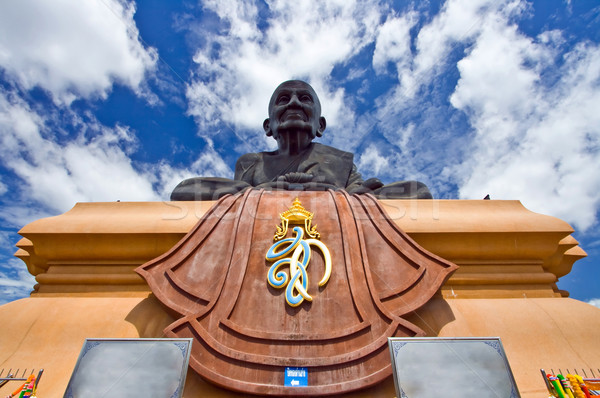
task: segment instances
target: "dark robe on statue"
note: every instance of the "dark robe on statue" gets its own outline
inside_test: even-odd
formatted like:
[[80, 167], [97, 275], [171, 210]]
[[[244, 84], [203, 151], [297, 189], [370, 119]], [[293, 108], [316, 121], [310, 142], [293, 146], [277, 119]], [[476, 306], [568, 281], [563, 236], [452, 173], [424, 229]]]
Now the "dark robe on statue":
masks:
[[249, 153], [242, 156], [237, 161], [234, 180], [243, 181], [255, 187], [268, 183], [277, 181], [278, 177], [291, 173], [303, 173], [313, 175], [311, 182], [322, 183], [345, 189], [349, 191], [361, 183], [362, 179], [353, 162], [354, 154], [328, 146], [313, 142], [301, 155], [282, 164], [278, 164], [274, 170], [268, 164], [268, 158], [276, 156], [276, 152]]
[[[253, 187], [272, 190], [309, 191], [324, 191], [328, 189], [343, 189], [350, 193], [370, 193], [381, 199], [431, 199], [432, 195], [425, 184], [417, 181], [401, 181], [383, 185], [377, 178], [364, 181], [353, 162], [354, 154], [325, 145], [312, 142], [307, 149], [298, 155], [284, 158], [275, 151], [269, 152], [249, 153], [241, 156], [236, 163], [234, 180], [217, 177], [197, 177], [186, 179], [176, 186], [171, 195], [171, 201], [216, 200], [227, 194], [233, 194]], [[377, 180], [376, 186], [368, 183], [373, 180]], [[366, 189], [362, 184], [367, 184]]]

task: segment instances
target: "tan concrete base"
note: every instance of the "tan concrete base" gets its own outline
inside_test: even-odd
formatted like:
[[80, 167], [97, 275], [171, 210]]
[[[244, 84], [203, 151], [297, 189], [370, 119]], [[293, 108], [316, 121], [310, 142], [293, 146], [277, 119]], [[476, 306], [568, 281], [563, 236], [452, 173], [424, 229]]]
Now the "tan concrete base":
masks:
[[[597, 368], [600, 363], [600, 346], [598, 342], [600, 327], [600, 309], [569, 298], [490, 299], [445, 299], [437, 297], [408, 319], [422, 328], [431, 336], [449, 337], [470, 336], [501, 338], [520, 392], [523, 398], [548, 397], [539, 369], [582, 369]], [[35, 297], [19, 300], [0, 307], [0, 319], [3, 326], [0, 331], [0, 369], [45, 369], [37, 392], [40, 398], [62, 397], [85, 338], [138, 338], [161, 337], [163, 328], [174, 321], [153, 296], [145, 297]], [[192, 371], [188, 373], [184, 397], [232, 397], [238, 395], [208, 384]], [[348, 395], [354, 397], [395, 397], [393, 379], [389, 378], [378, 386]], [[10, 382], [0, 389], [0, 396], [6, 396], [18, 386], [18, 382]]]

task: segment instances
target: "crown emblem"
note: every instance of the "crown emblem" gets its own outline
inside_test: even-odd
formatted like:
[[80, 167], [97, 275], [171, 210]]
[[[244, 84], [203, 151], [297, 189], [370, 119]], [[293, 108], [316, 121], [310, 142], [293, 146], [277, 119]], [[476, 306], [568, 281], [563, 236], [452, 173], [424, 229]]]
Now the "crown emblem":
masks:
[[320, 233], [317, 231], [316, 226], [311, 225], [314, 214], [304, 208], [298, 198], [295, 198], [291, 207], [280, 214], [281, 225], [276, 227], [277, 231], [273, 239], [276, 241], [280, 240], [286, 236], [289, 224], [296, 225], [304, 225], [305, 233], [312, 238], [320, 239]]

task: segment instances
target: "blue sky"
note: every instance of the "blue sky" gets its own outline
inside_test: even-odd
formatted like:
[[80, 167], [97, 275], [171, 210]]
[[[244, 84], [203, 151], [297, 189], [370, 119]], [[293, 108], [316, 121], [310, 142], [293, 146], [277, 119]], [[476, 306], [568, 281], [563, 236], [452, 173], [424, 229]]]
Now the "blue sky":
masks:
[[198, 1], [56, 0], [52, 1], [8, 0], [0, 3], [0, 304], [26, 296], [35, 282], [21, 261], [13, 257], [20, 227], [36, 219], [62, 213], [81, 201], [165, 201], [178, 181], [191, 176], [232, 177], [236, 158], [245, 152], [274, 149], [275, 143], [262, 132], [268, 100], [277, 84], [292, 77], [308, 80], [319, 94], [328, 126], [320, 142], [354, 152], [358, 170], [366, 177], [377, 176], [385, 182], [408, 179], [424, 181], [437, 199], [517, 199], [532, 211], [555, 216], [569, 222], [588, 257], [575, 263], [573, 271], [557, 284], [579, 300], [600, 303], [600, 234], [598, 230], [600, 192], [600, 4], [596, 1], [537, 0], [359, 1], [340, 0]]

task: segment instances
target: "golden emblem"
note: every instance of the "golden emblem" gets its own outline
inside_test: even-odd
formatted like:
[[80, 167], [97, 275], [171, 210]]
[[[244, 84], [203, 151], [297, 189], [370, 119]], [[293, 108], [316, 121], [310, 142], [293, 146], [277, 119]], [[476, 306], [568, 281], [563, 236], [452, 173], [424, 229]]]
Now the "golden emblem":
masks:
[[[325, 261], [325, 272], [318, 285], [323, 287], [328, 281], [331, 274], [331, 257], [328, 249], [320, 240], [320, 233], [316, 230], [316, 226], [311, 225], [313, 214], [305, 209], [297, 197], [289, 209], [280, 214], [281, 226], [277, 226], [277, 231], [273, 239], [275, 243], [271, 246], [266, 255], [267, 261], [276, 261], [270, 267], [267, 278], [268, 283], [275, 288], [286, 288], [286, 302], [293, 307], [300, 305], [304, 300], [312, 301], [312, 297], [308, 292], [308, 276], [307, 269], [311, 255], [311, 246], [316, 246], [321, 250]], [[296, 225], [303, 225], [304, 229], [297, 226], [292, 229], [296, 235], [292, 238], [283, 239], [287, 233], [289, 224]], [[285, 265], [289, 265], [289, 274], [279, 268]], [[311, 239], [303, 239], [305, 232]]]
[[304, 208], [297, 197], [289, 209], [280, 214], [281, 226], [277, 226], [277, 231], [274, 237], [275, 242], [286, 236], [289, 224], [296, 225], [300, 225], [304, 224], [305, 233], [312, 238], [320, 239], [320, 235], [315, 226], [311, 225], [314, 214]]

